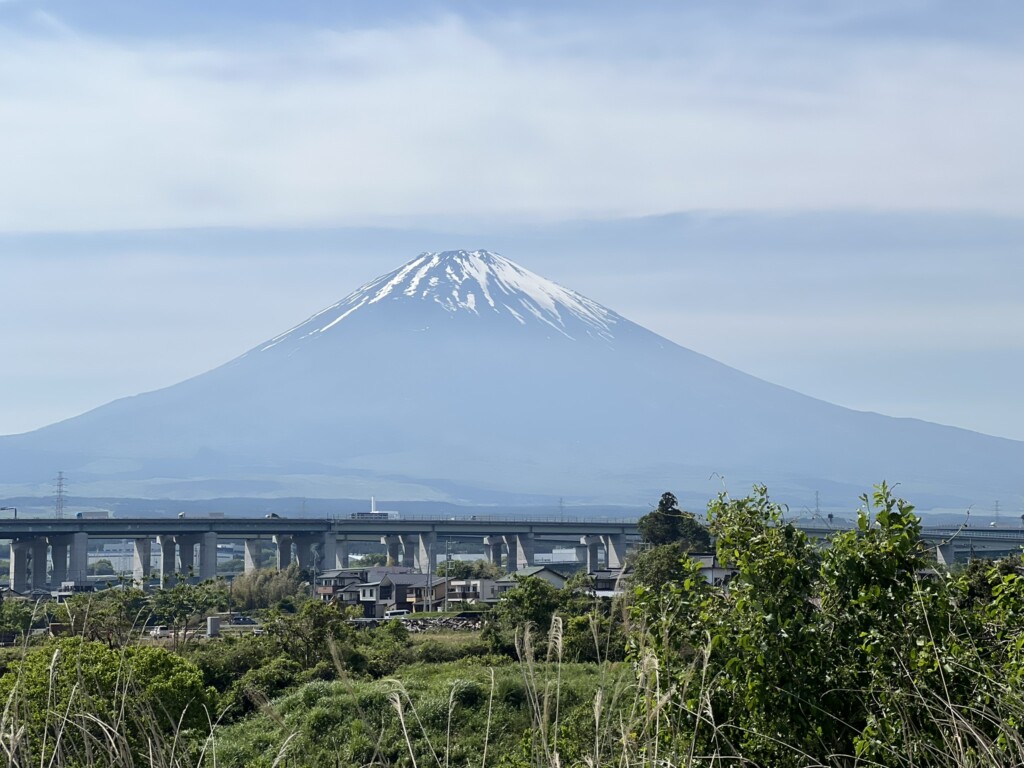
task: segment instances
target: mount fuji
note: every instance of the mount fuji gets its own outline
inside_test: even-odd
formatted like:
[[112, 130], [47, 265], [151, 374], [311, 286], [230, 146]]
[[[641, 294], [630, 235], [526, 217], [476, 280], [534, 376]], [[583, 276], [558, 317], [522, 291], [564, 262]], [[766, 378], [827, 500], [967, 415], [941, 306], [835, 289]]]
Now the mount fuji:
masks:
[[726, 485], [734, 493], [764, 482], [777, 499], [805, 505], [816, 493], [845, 504], [881, 479], [902, 483], [901, 493], [922, 506], [957, 506], [1017, 496], [1024, 443], [939, 425], [845, 409], [757, 379], [664, 339], [580, 294], [540, 277], [493, 252], [424, 253], [299, 324], [216, 369], [161, 390], [126, 398], [33, 432], [0, 438], [0, 490], [27, 493], [47, 487], [58, 468], [74, 479], [76, 492], [106, 495], [190, 498], [249, 496], [369, 497], [496, 503], [558, 499], [597, 503], [647, 503], [669, 489], [682, 499], [706, 499]]

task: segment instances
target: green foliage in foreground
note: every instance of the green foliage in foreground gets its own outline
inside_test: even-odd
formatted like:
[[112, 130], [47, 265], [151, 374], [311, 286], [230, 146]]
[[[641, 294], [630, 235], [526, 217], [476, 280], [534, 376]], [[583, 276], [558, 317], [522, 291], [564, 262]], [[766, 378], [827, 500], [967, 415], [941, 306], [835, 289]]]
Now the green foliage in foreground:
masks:
[[738, 570], [727, 592], [708, 586], [691, 562], [681, 579], [658, 589], [640, 587], [633, 614], [642, 629], [631, 636], [632, 650], [661, 732], [656, 746], [668, 755], [713, 754], [739, 764], [786, 766], [867, 764], [887, 766], [1018, 765], [1024, 755], [1024, 742], [1020, 733], [1024, 668], [1024, 577], [1017, 571], [990, 567], [991, 601], [984, 601], [984, 591], [970, 590], [972, 576], [937, 572], [920, 539], [920, 519], [883, 484], [861, 510], [857, 530], [837, 534], [823, 551], [786, 520], [761, 487], [750, 497], [736, 500], [723, 495], [708, 507], [720, 562]]
[[163, 753], [176, 734], [208, 731], [210, 721], [216, 718], [216, 693], [204, 685], [201, 673], [195, 666], [179, 656], [161, 648], [135, 645], [115, 650], [102, 643], [67, 637], [27, 652], [22, 659], [11, 664], [10, 670], [0, 678], [0, 699], [8, 704], [0, 721], [0, 737], [10, 751], [7, 756], [9, 765], [45, 765], [52, 757], [57, 765], [135, 764], [153, 752]]
[[[216, 742], [216, 765], [228, 768], [270, 768], [282, 753], [286, 765], [319, 766], [410, 765], [410, 753], [418, 765], [485, 765], [524, 766], [534, 764], [534, 743], [529, 734], [540, 731], [547, 716], [549, 745], [562, 737], [563, 758], [576, 764], [592, 752], [595, 739], [593, 723], [594, 699], [598, 688], [616, 675], [630, 675], [628, 669], [569, 664], [533, 665], [528, 671], [511, 661], [490, 667], [472, 660], [449, 663], [412, 665], [402, 668], [401, 681], [389, 679], [375, 681], [353, 680], [311, 683], [273, 703], [266, 711], [222, 731]], [[556, 682], [560, 711], [554, 727]], [[550, 694], [547, 706], [543, 699], [545, 689]]]

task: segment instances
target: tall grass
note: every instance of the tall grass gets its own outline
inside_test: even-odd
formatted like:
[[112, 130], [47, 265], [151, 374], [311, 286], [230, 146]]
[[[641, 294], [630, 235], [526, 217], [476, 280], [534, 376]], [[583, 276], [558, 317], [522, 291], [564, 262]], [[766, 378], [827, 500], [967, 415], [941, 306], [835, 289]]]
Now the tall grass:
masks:
[[[288, 768], [340, 765], [409, 766], [413, 768], [554, 768], [678, 768], [755, 766], [740, 748], [743, 732], [716, 712], [716, 672], [706, 649], [670, 675], [642, 642], [635, 647], [631, 662], [588, 665], [597, 674], [581, 702], [580, 666], [565, 662], [561, 621], [556, 617], [546, 638], [525, 627], [517, 636], [518, 663], [510, 669], [441, 663], [423, 673], [460, 675], [469, 672], [483, 680], [482, 695], [467, 696], [468, 687], [480, 684], [462, 677], [449, 680], [441, 705], [435, 708], [431, 684], [410, 689], [404, 681], [316, 683], [315, 695], [302, 691], [273, 703], [256, 695], [262, 747], [248, 752], [233, 743], [247, 723], [223, 728], [215, 712], [207, 712], [204, 731], [184, 727], [183, 712], [170, 730], [158, 726], [168, 714], [143, 703], [140, 685], [124, 662], [117, 668], [111, 708], [97, 708], [91, 670], [78, 667], [72, 679], [62, 679], [60, 649], [50, 659], [44, 714], [25, 697], [35, 695], [18, 679], [5, 700], [0, 715], [0, 761], [14, 768], [83, 768], [88, 765], [130, 768], [228, 768], [257, 765]], [[976, 768], [1024, 765], [1024, 704], [1014, 681], [984, 676], [978, 687], [989, 694], [972, 701], [956, 701], [941, 688], [914, 686], [912, 670], [905, 669], [890, 681], [892, 688], [849, 691], [849, 695], [879, 700], [900, 690], [899, 708], [888, 726], [903, 750], [880, 748], [870, 760], [854, 753], [813, 755], [800, 751], [806, 740], [775, 734], [781, 749], [789, 749], [791, 764], [837, 768], [865, 766]], [[333, 760], [309, 745], [347, 738], [349, 719], [328, 722], [319, 733], [304, 732], [311, 708], [320, 707], [330, 714], [342, 689], [360, 702], [349, 718], [364, 718], [371, 735], [376, 727], [380, 738], [368, 763], [350, 763], [339, 749]], [[528, 724], [519, 735], [506, 733], [509, 685], [514, 676], [521, 682], [521, 705]], [[984, 649], [979, 647], [977, 664], [948, 672], [977, 674], [984, 666]], [[473, 736], [480, 746], [468, 755], [459, 741]], [[384, 734], [392, 726], [402, 745], [397, 752]], [[472, 718], [479, 733], [464, 729]]]

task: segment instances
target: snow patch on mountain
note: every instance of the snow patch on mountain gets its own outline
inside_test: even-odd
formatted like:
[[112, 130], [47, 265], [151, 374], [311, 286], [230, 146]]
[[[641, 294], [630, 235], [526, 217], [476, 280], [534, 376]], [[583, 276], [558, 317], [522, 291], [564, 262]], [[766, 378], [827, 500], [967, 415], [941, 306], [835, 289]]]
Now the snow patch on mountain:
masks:
[[471, 251], [459, 250], [438, 253], [425, 252], [393, 272], [375, 279], [335, 304], [316, 314], [303, 323], [270, 340], [259, 351], [266, 351], [288, 339], [303, 339], [326, 333], [357, 311], [387, 300], [407, 300], [432, 302], [451, 314], [468, 312], [479, 316], [485, 314], [506, 315], [520, 325], [526, 325], [531, 318], [573, 341], [579, 332], [609, 342], [614, 339], [613, 327], [623, 321], [618, 315], [597, 303], [538, 275], [496, 253], [484, 250]]

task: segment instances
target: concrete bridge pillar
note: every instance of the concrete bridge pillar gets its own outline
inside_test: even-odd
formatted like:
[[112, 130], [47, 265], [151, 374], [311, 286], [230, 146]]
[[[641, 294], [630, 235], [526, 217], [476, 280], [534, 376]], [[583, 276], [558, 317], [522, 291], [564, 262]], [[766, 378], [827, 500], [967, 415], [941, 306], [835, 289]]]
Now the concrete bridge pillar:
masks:
[[51, 583], [55, 589], [60, 587], [61, 583], [67, 580], [68, 562], [68, 540], [64, 537], [54, 537], [50, 539], [52, 567]]
[[326, 533], [318, 545], [318, 550], [313, 557], [318, 571], [329, 570], [338, 567], [336, 563], [339, 555], [338, 541], [335, 533]]
[[381, 543], [385, 545], [387, 549], [387, 564], [390, 566], [398, 565], [401, 561], [402, 557], [402, 544], [400, 536], [389, 535], [381, 536]]
[[486, 536], [483, 540], [486, 555], [489, 562], [499, 567], [502, 567], [502, 560], [504, 543], [504, 539], [499, 536]]
[[941, 542], [936, 547], [936, 558], [939, 564], [946, 566], [950, 566], [954, 563], [955, 556], [953, 544], [950, 542]]
[[436, 561], [436, 534], [432, 532], [421, 534], [418, 538], [417, 560], [416, 566], [420, 572], [425, 574], [430, 573], [434, 570]]
[[189, 535], [191, 536], [178, 536], [176, 539], [178, 546], [178, 572], [187, 578], [191, 579], [195, 579], [195, 547], [198, 542], [198, 537]]
[[207, 532], [201, 536], [199, 544], [199, 577], [200, 581], [204, 581], [215, 579], [217, 575], [217, 534], [214, 532]]
[[503, 537], [508, 548], [508, 562], [507, 569], [510, 573], [531, 566], [534, 560], [534, 534], [513, 534]]
[[411, 535], [400, 535], [402, 555], [401, 565], [407, 567], [412, 568], [416, 568], [416, 558], [419, 541], [419, 536], [415, 534]]
[[87, 583], [88, 579], [88, 534], [83, 532], [75, 532], [71, 537], [69, 553], [68, 580], [81, 584]]
[[48, 545], [45, 538], [36, 538], [31, 541], [30, 580], [32, 589], [44, 589], [47, 582], [47, 563]]
[[576, 563], [582, 563], [586, 567], [588, 560], [588, 548], [583, 545], [577, 545], [574, 547], [575, 553], [574, 555]]
[[314, 567], [313, 545], [316, 540], [315, 537], [297, 537], [294, 539], [296, 559], [301, 570], [306, 571], [312, 571]]
[[246, 538], [244, 541], [244, 571], [247, 573], [262, 568], [263, 564], [263, 559], [262, 544], [259, 538]]
[[349, 543], [347, 539], [343, 539], [335, 541], [335, 567], [344, 569], [349, 567]]
[[278, 570], [285, 570], [291, 565], [292, 545], [292, 537], [285, 535], [275, 535], [272, 540], [276, 547], [276, 566]]
[[623, 567], [626, 557], [626, 539], [625, 534], [610, 534], [602, 537], [606, 555], [606, 567], [610, 569], [617, 569]]
[[585, 548], [585, 560], [588, 573], [592, 573], [599, 569], [599, 549], [602, 541], [600, 536], [583, 536], [580, 540], [581, 546]]
[[160, 588], [165, 589], [173, 587], [176, 582], [176, 544], [175, 537], [170, 535], [159, 535], [156, 540], [160, 553]]
[[138, 538], [134, 540], [133, 555], [133, 580], [140, 585], [145, 584], [151, 572], [152, 539], [148, 538]]
[[10, 552], [10, 562], [9, 581], [10, 587], [14, 592], [21, 593], [27, 592], [29, 588], [29, 574], [28, 565], [30, 549], [30, 541], [11, 541]]

